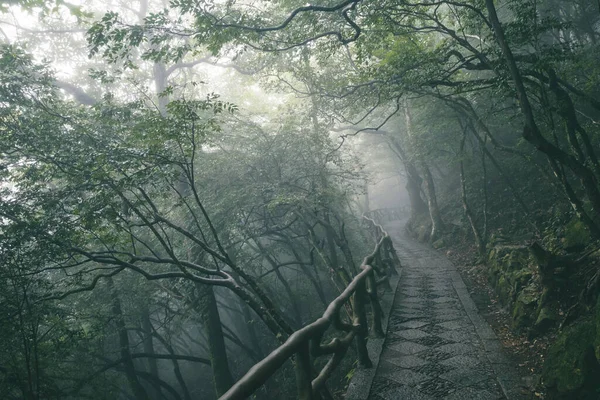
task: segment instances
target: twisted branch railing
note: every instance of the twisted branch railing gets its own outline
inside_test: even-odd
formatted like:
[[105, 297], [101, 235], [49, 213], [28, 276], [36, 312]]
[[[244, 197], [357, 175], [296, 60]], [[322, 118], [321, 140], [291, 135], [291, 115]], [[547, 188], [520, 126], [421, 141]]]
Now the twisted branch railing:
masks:
[[[322, 316], [312, 323], [294, 332], [283, 344], [254, 366], [222, 396], [219, 400], [235, 400], [248, 398], [272, 376], [290, 358], [294, 356], [298, 399], [303, 400], [311, 400], [323, 389], [327, 380], [335, 369], [341, 362], [356, 337], [357, 352], [359, 365], [366, 368], [373, 367], [366, 346], [366, 339], [369, 333], [380, 337], [384, 336], [382, 325], [382, 309], [378, 298], [377, 287], [385, 282], [389, 285], [389, 277], [395, 272], [400, 263], [390, 238], [380, 225], [372, 219], [365, 216], [364, 220], [373, 234], [377, 243], [373, 252], [364, 259], [360, 267], [360, 271], [345, 288], [341, 294], [330, 303]], [[330, 355], [328, 363], [314, 375], [311, 357], [315, 358]], [[339, 334], [327, 343], [322, 343], [324, 334], [332, 325]], [[350, 307], [349, 317], [345, 321], [340, 312], [348, 302]], [[367, 323], [367, 303], [370, 303], [371, 327]]]
[[380, 224], [386, 221], [390, 221], [399, 220], [403, 219], [410, 215], [410, 206], [405, 206], [397, 208], [383, 208], [369, 211], [365, 213], [365, 215]]

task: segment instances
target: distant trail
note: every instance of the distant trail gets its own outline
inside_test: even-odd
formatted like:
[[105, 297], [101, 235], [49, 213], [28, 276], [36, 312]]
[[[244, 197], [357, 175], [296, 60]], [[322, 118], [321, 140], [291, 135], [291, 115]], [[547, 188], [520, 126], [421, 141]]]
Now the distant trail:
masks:
[[391, 236], [403, 266], [389, 322], [381, 357], [369, 395], [369, 400], [426, 400], [430, 399], [473, 400], [521, 399], [521, 382], [511, 361], [502, 354], [502, 347], [491, 328], [481, 317], [454, 265], [445, 256], [425, 245], [417, 242], [404, 233], [404, 222], [389, 222], [385, 226]]

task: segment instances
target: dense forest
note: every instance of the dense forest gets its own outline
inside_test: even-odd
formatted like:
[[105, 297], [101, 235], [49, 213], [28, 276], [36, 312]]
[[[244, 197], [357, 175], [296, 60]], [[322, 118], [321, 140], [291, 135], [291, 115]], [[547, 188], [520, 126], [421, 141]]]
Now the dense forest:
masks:
[[[588, 0], [320, 0], [310, 3], [294, 0], [106, 0], [4, 0], [0, 10], [0, 399], [215, 399], [225, 394], [249, 369], [322, 315], [360, 276], [378, 276], [357, 291], [335, 322], [357, 345], [336, 338], [331, 378], [319, 384], [319, 398], [342, 398], [354, 371], [364, 367], [365, 319], [359, 295], [372, 299], [368, 311], [377, 315], [377, 285], [388, 278], [395, 253], [384, 232], [372, 230], [393, 217], [405, 219], [409, 234], [473, 268], [498, 299], [510, 337], [545, 344], [529, 350], [525, 357], [536, 358], [529, 398], [600, 399], [600, 2]], [[300, 352], [283, 363], [253, 395], [257, 399], [294, 399], [303, 362]], [[375, 221], [362, 217], [378, 210], [393, 210]]]

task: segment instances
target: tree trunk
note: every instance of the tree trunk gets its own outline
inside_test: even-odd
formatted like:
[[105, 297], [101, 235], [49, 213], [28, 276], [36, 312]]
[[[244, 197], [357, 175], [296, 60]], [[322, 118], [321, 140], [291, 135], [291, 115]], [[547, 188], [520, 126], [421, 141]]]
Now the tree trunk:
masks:
[[423, 180], [412, 162], [410, 162], [405, 153], [397, 138], [388, 136], [390, 147], [395, 154], [400, 160], [404, 166], [406, 177], [406, 185], [405, 187], [407, 191], [411, 208], [411, 218], [414, 218], [428, 211], [428, 207], [421, 197], [421, 187]]
[[461, 198], [465, 214], [471, 226], [480, 255], [480, 256], [484, 257], [486, 253], [486, 242], [483, 235], [478, 228], [477, 224], [467, 200], [466, 181], [464, 171], [464, 162], [462, 157], [464, 156], [464, 148], [466, 136], [466, 129], [461, 142], [460, 152], [461, 154], [460, 163], [460, 169], [461, 191]]
[[326, 238], [326, 242], [328, 250], [330, 263], [330, 268], [335, 271], [337, 275], [340, 279], [342, 285], [341, 285], [340, 289], [348, 285], [352, 279], [352, 277], [347, 268], [339, 262], [337, 251], [335, 236], [335, 233], [329, 222], [329, 216], [327, 213], [325, 216], [325, 224], [322, 225], [325, 231]]
[[111, 308], [115, 321], [119, 340], [120, 354], [122, 362], [128, 382], [136, 400], [150, 400], [145, 390], [138, 379], [130, 350], [130, 345], [128, 333], [122, 311], [122, 308], [119, 296], [114, 287], [114, 283], [112, 278], [108, 278], [107, 282], [113, 298]]
[[411, 207], [411, 217], [415, 217], [424, 213], [428, 212], [428, 206], [422, 198], [421, 195], [421, 186], [423, 181], [414, 165], [409, 162], [404, 163], [407, 179], [406, 188], [409, 196], [409, 200]]
[[[155, 354], [152, 335], [152, 325], [150, 319], [150, 313], [148, 308], [145, 305], [142, 310], [141, 319], [143, 333], [144, 337], [143, 340], [143, 344], [144, 352], [148, 354]], [[160, 380], [160, 376], [159, 373], [156, 359], [151, 357], [147, 358], [148, 368], [149, 373], [154, 377]], [[153, 397], [157, 399], [163, 398], [162, 397], [161, 391], [160, 387], [157, 387], [157, 391]]]
[[293, 242], [290, 238], [283, 234], [278, 234], [279, 237], [282, 238], [288, 248], [294, 256], [294, 257], [299, 263], [300, 267], [312, 284], [316, 291], [319, 298], [325, 307], [327, 307], [329, 303], [326, 296], [320, 280], [319, 276], [313, 257], [311, 257], [311, 261], [313, 269], [313, 273], [304, 263]]
[[327, 238], [329, 242], [330, 238], [338, 249], [339, 248], [343, 255], [347, 265], [354, 275], [359, 272], [357, 268], [356, 264], [353, 258], [352, 253], [347, 240], [342, 230], [339, 236], [333, 226], [330, 219], [329, 212], [325, 216], [324, 221], [321, 221], [327, 232]]
[[421, 152], [416, 147], [416, 140], [412, 131], [412, 117], [409, 107], [408, 100], [405, 99], [404, 110], [406, 130], [408, 138], [412, 144], [414, 152], [416, 150], [418, 164], [419, 164], [425, 178], [425, 190], [428, 203], [428, 207], [432, 226], [430, 237], [430, 241], [435, 241], [441, 233], [444, 228], [444, 225], [438, 205], [433, 176]]
[[425, 190], [427, 195], [428, 201], [428, 206], [431, 220], [432, 224], [432, 228], [430, 238], [431, 241], [435, 241], [440, 235], [444, 228], [444, 224], [441, 215], [438, 204], [437, 199], [433, 177], [426, 163], [422, 162], [422, 167], [426, 178], [425, 181]]
[[363, 214], [366, 213], [370, 211], [370, 207], [369, 188], [369, 184], [367, 181], [364, 186], [364, 188], [365, 192], [363, 198], [364, 198], [363, 205]]
[[257, 334], [255, 325], [256, 321], [252, 316], [250, 309], [244, 302], [238, 300], [238, 305], [243, 315], [244, 320], [247, 326], [247, 331], [248, 337], [252, 346], [257, 353], [260, 358], [264, 358], [265, 354], [262, 348], [262, 346]]
[[156, 93], [158, 97], [158, 104], [157, 104], [159, 112], [164, 116], [167, 114], [167, 105], [169, 101], [168, 97], [163, 94], [167, 87], [167, 77], [166, 68], [163, 63], [158, 62], [154, 64], [153, 69], [154, 80]]
[[532, 144], [540, 151], [552, 160], [565, 166], [571, 170], [581, 181], [583, 186], [596, 214], [600, 214], [600, 191], [598, 187], [596, 178], [591, 170], [570, 154], [565, 152], [544, 138], [536, 124], [534, 115], [521, 74], [515, 61], [514, 56], [505, 38], [503, 29], [497, 15], [496, 9], [493, 0], [485, 0], [485, 2], [496, 39], [499, 44], [509, 68], [511, 76], [514, 82], [521, 109], [525, 117], [525, 126], [522, 137]]
[[[171, 360], [173, 367], [173, 372], [177, 380], [184, 395], [184, 400], [192, 400], [191, 396], [180, 369], [179, 362], [175, 357]], [[164, 338], [150, 326], [153, 331], [153, 335], [165, 348], [170, 355], [176, 355], [175, 351], [169, 339]]]
[[256, 245], [256, 248], [248, 243], [248, 245], [263, 256], [272, 267], [277, 277], [282, 284], [292, 306], [294, 312], [294, 316], [293, 320], [297, 328], [302, 325], [302, 317], [300, 307], [291, 287], [288, 282], [279, 269], [279, 265], [278, 261], [274, 257], [270, 255], [266, 248], [260, 243], [260, 239], [253, 238], [253, 240]]
[[488, 186], [487, 173], [486, 156], [485, 149], [486, 151], [487, 140], [480, 144], [481, 156], [482, 174], [483, 204], [483, 218], [481, 233], [481, 237], [483, 241], [484, 247], [484, 251], [486, 250], [488, 233]]
[[200, 311], [206, 333], [208, 339], [209, 353], [213, 371], [213, 379], [216, 396], [219, 397], [227, 391], [232, 385], [234, 381], [229, 368], [224, 338], [219, 314], [212, 286], [200, 284], [197, 284], [198, 295]]
[[549, 163], [556, 178], [562, 183], [562, 187], [565, 194], [577, 216], [586, 226], [589, 230], [592, 236], [596, 238], [600, 238], [600, 229], [596, 223], [592, 219], [585, 210], [584, 205], [575, 192], [568, 180], [562, 168], [553, 160], [549, 159]]

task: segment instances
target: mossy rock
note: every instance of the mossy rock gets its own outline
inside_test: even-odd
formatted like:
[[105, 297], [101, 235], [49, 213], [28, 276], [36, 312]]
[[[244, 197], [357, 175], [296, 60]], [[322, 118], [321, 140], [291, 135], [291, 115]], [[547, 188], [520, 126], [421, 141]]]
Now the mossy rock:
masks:
[[538, 305], [539, 296], [536, 290], [532, 287], [527, 287], [519, 293], [515, 302], [512, 310], [513, 326], [515, 329], [522, 330], [530, 327], [537, 318], [536, 312]]
[[436, 249], [440, 249], [447, 246], [446, 245], [444, 238], [440, 238], [432, 243], [432, 247]]
[[560, 307], [556, 299], [554, 299], [552, 295], [553, 291], [548, 288], [544, 288], [538, 302], [539, 304], [537, 312], [537, 318], [534, 327], [534, 332], [538, 334], [543, 334], [550, 328], [556, 325], [560, 319], [559, 314], [559, 309]]
[[539, 300], [539, 294], [533, 287], [529, 286], [528, 286], [521, 292], [520, 293], [516, 301], [525, 305], [529, 306], [535, 304], [536, 306]]
[[488, 265], [495, 269], [502, 269], [504, 264], [502, 260], [508, 255], [509, 249], [505, 247], [501, 246], [497, 246], [491, 248], [488, 253]]
[[546, 332], [550, 328], [556, 325], [558, 318], [558, 313], [554, 307], [550, 306], [544, 306], [539, 310], [536, 321], [534, 325], [535, 332], [539, 334]]
[[600, 392], [600, 368], [594, 350], [594, 343], [596, 339], [596, 323], [595, 319], [591, 319], [578, 322], [561, 333], [549, 349], [542, 373], [542, 380], [544, 385], [548, 390], [548, 399], [583, 399], [588, 400], [597, 399]]
[[511, 291], [510, 283], [509, 283], [504, 275], [500, 275], [496, 283], [495, 288], [501, 299], [505, 303], [510, 301], [512, 296]]
[[531, 261], [530, 254], [529, 250], [524, 247], [519, 247], [514, 249], [508, 254], [507, 269], [514, 271], [518, 270], [529, 269], [529, 265]]
[[523, 247], [510, 246], [512, 247], [496, 247], [489, 251], [488, 256], [488, 267], [493, 270], [510, 271], [529, 269], [529, 267], [531, 260], [528, 249]]
[[519, 292], [522, 289], [527, 286], [533, 275], [532, 271], [527, 266], [520, 270], [514, 271], [511, 277], [511, 281], [513, 282], [513, 288], [515, 292]]
[[536, 306], [528, 306], [533, 302], [526, 299], [530, 297], [536, 299], [539, 295], [537, 289], [533, 287], [524, 296], [521, 300], [521, 304], [516, 304], [524, 289], [530, 284], [533, 273], [531, 266], [531, 259], [527, 247], [509, 246], [495, 246], [488, 254], [488, 279], [498, 294], [503, 303], [513, 307], [513, 317], [515, 322], [515, 326], [522, 328], [527, 324], [532, 324], [536, 319]]
[[571, 249], [577, 250], [585, 247], [589, 242], [591, 238], [590, 234], [588, 229], [583, 222], [578, 219], [574, 219], [565, 226], [565, 231], [564, 236], [561, 241], [564, 248], [568, 250]]

